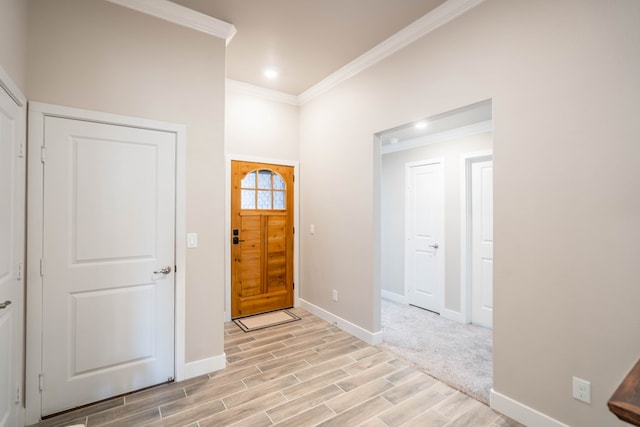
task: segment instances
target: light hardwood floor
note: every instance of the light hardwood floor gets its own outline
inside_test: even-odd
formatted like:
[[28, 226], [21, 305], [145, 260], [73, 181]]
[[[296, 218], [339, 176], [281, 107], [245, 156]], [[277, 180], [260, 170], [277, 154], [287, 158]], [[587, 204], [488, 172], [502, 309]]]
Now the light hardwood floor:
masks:
[[410, 366], [395, 355], [365, 343], [301, 309], [292, 309], [302, 320], [246, 334], [232, 322], [225, 324], [225, 349], [228, 366], [223, 370], [182, 382], [163, 385], [80, 409], [37, 423], [39, 427], [65, 426], [82, 423], [88, 426], [182, 426], [195, 427], [228, 426], [258, 427], [263, 426], [383, 426], [501, 427], [521, 425], [500, 415], [489, 408]]

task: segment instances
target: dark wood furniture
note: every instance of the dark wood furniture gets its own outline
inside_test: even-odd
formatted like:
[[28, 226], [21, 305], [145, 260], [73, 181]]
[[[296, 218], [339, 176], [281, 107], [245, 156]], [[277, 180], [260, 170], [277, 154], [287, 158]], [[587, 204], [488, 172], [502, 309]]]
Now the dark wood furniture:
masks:
[[618, 388], [614, 393], [608, 402], [608, 407], [618, 418], [635, 426], [640, 426], [640, 359], [624, 379]]

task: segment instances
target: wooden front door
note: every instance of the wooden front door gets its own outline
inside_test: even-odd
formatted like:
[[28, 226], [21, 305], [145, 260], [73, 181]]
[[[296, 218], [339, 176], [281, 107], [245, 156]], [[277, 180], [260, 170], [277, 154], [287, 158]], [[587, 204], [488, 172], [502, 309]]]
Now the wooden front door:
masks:
[[285, 308], [293, 307], [293, 167], [259, 163], [232, 161], [231, 224], [232, 230], [231, 234], [232, 260], [231, 313], [233, 318]]

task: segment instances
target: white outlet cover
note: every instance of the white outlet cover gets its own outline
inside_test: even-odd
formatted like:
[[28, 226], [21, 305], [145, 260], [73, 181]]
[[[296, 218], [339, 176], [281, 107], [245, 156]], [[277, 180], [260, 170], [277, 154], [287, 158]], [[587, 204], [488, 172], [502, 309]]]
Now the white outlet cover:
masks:
[[581, 401], [588, 404], [591, 404], [591, 392], [590, 388], [591, 386], [590, 382], [573, 376], [573, 397], [577, 400]]

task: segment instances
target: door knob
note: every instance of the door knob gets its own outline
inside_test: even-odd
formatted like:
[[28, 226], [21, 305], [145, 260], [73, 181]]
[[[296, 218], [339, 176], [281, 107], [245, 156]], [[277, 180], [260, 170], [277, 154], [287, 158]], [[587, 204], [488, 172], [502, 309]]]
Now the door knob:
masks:
[[244, 240], [240, 240], [239, 237], [233, 237], [233, 243], [234, 245], [238, 244], [242, 242], [244, 242]]
[[432, 245], [429, 245], [429, 247], [436, 249], [440, 248], [438, 247], [440, 246], [436, 243]]
[[4, 301], [6, 302], [0, 303], [0, 309], [4, 309], [11, 304], [12, 304], [12, 301], [8, 300]]
[[160, 270], [152, 272], [155, 274], [163, 274], [167, 275], [167, 274], [171, 273], [172, 269], [170, 266], [163, 266]]

